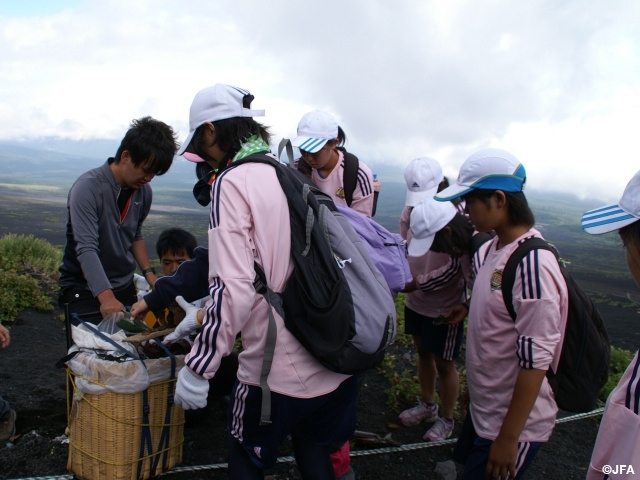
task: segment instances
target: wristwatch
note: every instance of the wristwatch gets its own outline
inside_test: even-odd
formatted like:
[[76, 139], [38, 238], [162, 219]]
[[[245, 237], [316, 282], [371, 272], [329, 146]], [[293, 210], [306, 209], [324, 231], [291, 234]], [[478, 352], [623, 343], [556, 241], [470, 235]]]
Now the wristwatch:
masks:
[[145, 268], [147, 269], [142, 270], [142, 275], [146, 277], [147, 274], [150, 273], [156, 274], [155, 268], [151, 266], [152, 267]]

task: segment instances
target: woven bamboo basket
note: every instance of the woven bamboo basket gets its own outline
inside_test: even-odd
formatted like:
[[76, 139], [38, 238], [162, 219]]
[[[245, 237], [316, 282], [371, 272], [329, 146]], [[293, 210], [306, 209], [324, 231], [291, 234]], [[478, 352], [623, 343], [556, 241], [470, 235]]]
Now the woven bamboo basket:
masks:
[[170, 385], [175, 386], [176, 378], [151, 384], [147, 390], [148, 420], [144, 419], [144, 393], [122, 394], [109, 392], [97, 395], [84, 394], [76, 390], [74, 375], [70, 372], [72, 398], [68, 421], [69, 451], [67, 469], [83, 480], [144, 480], [158, 475], [182, 462], [184, 410], [172, 404], [167, 415]]

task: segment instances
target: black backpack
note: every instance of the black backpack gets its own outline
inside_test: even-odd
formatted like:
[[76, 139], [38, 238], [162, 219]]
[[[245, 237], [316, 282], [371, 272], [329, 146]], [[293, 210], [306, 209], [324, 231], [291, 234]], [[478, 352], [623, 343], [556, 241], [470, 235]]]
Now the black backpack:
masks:
[[598, 395], [608, 379], [611, 354], [610, 340], [602, 316], [591, 299], [577, 283], [566, 269], [555, 247], [539, 237], [531, 237], [521, 243], [509, 258], [503, 271], [501, 288], [505, 305], [511, 317], [515, 322], [516, 316], [512, 302], [513, 298], [512, 293], [517, 266], [529, 252], [535, 249], [542, 249], [552, 251], [559, 262], [560, 269], [567, 286], [569, 307], [564, 339], [557, 371], [548, 370], [547, 378], [553, 390], [558, 408], [570, 412], [587, 412], [593, 410], [597, 404]]
[[[255, 263], [256, 277], [254, 283], [255, 288], [283, 318], [286, 327], [315, 358], [327, 368], [338, 373], [355, 374], [378, 366], [383, 360], [386, 348], [396, 336], [396, 313], [394, 301], [384, 278], [372, 261], [361, 238], [346, 217], [339, 213], [331, 197], [320, 190], [302, 173], [264, 154], [254, 154], [232, 164], [232, 168], [245, 163], [265, 163], [273, 166], [288, 203], [291, 220], [291, 254], [295, 269], [281, 294], [274, 293], [268, 286], [261, 266]], [[269, 328], [261, 377], [263, 396], [262, 423], [268, 423], [269, 408], [267, 379], [275, 346], [276, 325], [270, 308]]]

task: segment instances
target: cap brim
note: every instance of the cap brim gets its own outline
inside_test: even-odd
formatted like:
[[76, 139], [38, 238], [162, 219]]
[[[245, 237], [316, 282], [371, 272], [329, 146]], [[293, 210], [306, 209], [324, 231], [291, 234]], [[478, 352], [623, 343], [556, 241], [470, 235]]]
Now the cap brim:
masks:
[[439, 192], [434, 196], [434, 199], [441, 202], [448, 201], [458, 198], [466, 194], [474, 188], [470, 187], [464, 186], [458, 184], [454, 184]]
[[188, 147], [190, 146], [192, 140], [195, 133], [195, 130], [190, 132], [178, 150], [177, 155], [181, 156], [182, 155], [187, 151], [188, 151]]
[[182, 157], [191, 162], [197, 163], [201, 163], [206, 161], [201, 157], [197, 155], [197, 154], [186, 151], [182, 154]]
[[613, 204], [586, 212], [582, 217], [581, 222], [583, 230], [591, 234], [600, 234], [612, 232], [631, 224], [639, 220], [639, 218], [625, 211], [617, 204]]
[[407, 190], [406, 194], [406, 198], [405, 205], [408, 206], [413, 207], [417, 205], [423, 201], [427, 199], [432, 199], [437, 192], [437, 186], [434, 188], [422, 191], [415, 191]]
[[330, 139], [311, 137], [300, 136], [291, 140], [291, 144], [296, 147], [303, 151], [311, 153], [315, 153], [319, 151]]
[[420, 238], [412, 237], [409, 243], [408, 242], [407, 252], [409, 256], [416, 257], [423, 256], [431, 247], [434, 241], [435, 235], [431, 235], [424, 238]]

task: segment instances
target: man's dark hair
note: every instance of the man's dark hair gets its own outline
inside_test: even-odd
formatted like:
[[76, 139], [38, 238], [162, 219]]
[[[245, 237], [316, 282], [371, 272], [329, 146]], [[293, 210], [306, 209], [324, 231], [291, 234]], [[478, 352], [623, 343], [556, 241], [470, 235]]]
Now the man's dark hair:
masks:
[[456, 213], [452, 220], [446, 226], [435, 234], [431, 250], [438, 253], [444, 253], [454, 258], [458, 258], [469, 251], [469, 241], [473, 234], [474, 229], [468, 218], [460, 213]]
[[119, 163], [122, 154], [125, 150], [129, 152], [133, 165], [137, 167], [143, 165], [157, 175], [162, 175], [168, 171], [178, 148], [176, 134], [170, 126], [149, 116], [132, 121], [130, 128], [122, 140], [115, 157], [115, 164]]
[[[535, 218], [533, 213], [523, 192], [507, 192], [503, 191], [507, 199], [508, 217], [508, 222], [510, 226], [517, 226], [524, 225], [530, 228], [534, 226], [535, 222]], [[462, 197], [466, 200], [470, 198], [476, 198], [489, 205], [489, 199], [497, 190], [474, 189]]]
[[197, 240], [191, 233], [183, 229], [175, 227], [177, 228], [170, 228], [162, 231], [156, 242], [156, 250], [159, 260], [166, 254], [171, 253], [177, 256], [183, 252], [190, 258], [193, 257], [194, 250], [197, 246]]

